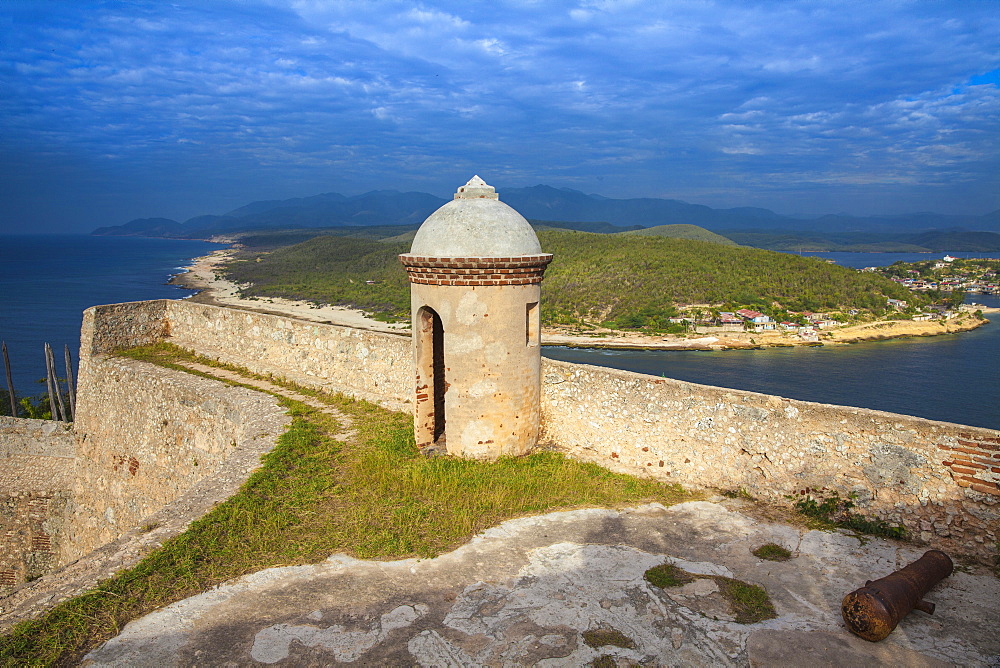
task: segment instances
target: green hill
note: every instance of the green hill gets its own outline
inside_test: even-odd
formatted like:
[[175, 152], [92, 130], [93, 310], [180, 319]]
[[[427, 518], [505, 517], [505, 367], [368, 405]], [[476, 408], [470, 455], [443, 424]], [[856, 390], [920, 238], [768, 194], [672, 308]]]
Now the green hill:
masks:
[[673, 225], [663, 225], [642, 229], [626, 231], [617, 233], [624, 235], [655, 236], [703, 241], [729, 245], [737, 245], [733, 240], [695, 225], [685, 224], [675, 224]]
[[785, 310], [814, 311], [855, 309], [883, 310], [887, 296], [914, 302], [923, 299], [903, 287], [874, 274], [860, 272], [812, 258], [738, 246], [683, 239], [624, 235], [598, 235], [575, 232], [544, 232], [539, 234], [543, 249], [556, 255], [543, 282], [543, 304], [550, 322], [570, 318], [616, 320], [645, 311], [652, 313], [673, 304], [721, 304], [737, 308], [745, 306], [767, 311]]
[[[844, 310], [852, 308], [882, 311], [887, 296], [916, 303], [928, 300], [877, 274], [860, 272], [812, 258], [719, 243], [668, 237], [544, 230], [537, 233], [543, 249], [556, 255], [543, 282], [543, 319], [546, 323], [571, 322], [581, 319], [596, 322], [615, 320], [621, 323], [669, 316], [676, 304], [720, 304], [732, 308], [749, 307], [777, 314], [783, 310]], [[396, 255], [408, 251], [409, 243], [390, 243], [347, 237], [323, 236], [263, 254], [252, 254], [226, 267], [229, 279], [252, 284], [243, 294], [263, 298], [274, 296], [355, 307], [388, 319], [406, 319], [409, 311], [408, 282]]]

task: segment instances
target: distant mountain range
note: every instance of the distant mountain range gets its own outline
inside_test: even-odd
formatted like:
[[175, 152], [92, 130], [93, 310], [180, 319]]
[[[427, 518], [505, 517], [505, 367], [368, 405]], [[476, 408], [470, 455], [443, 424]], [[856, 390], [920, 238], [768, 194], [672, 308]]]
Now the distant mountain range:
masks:
[[[680, 225], [699, 226], [742, 244], [782, 250], [839, 249], [862, 250], [852, 246], [885, 245], [913, 250], [987, 251], [1000, 250], [1000, 210], [981, 216], [963, 216], [932, 213], [920, 213], [892, 216], [855, 217], [839, 214], [807, 218], [783, 216], [764, 208], [745, 207], [718, 209], [677, 200], [651, 198], [613, 199], [569, 189], [539, 185], [531, 187], [499, 189], [500, 199], [534, 222], [550, 221], [549, 226], [601, 232]], [[95, 235], [201, 238], [264, 230], [385, 226], [415, 226], [448, 201], [426, 193], [382, 190], [349, 197], [334, 192], [302, 198], [253, 202], [222, 215], [201, 215], [183, 222], [162, 218], [137, 219], [122, 225], [98, 228]]]

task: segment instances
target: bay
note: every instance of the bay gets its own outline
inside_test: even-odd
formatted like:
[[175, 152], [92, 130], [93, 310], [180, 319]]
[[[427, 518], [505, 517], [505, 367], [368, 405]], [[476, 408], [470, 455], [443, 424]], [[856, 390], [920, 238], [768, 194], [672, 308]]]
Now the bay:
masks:
[[[609, 367], [703, 384], [752, 391], [803, 400], [881, 410], [954, 423], [1000, 429], [1000, 316], [993, 316], [993, 322], [970, 332], [923, 338], [897, 339], [837, 346], [715, 351], [658, 351], [583, 349], [560, 347], [543, 347], [543, 355], [552, 359]], [[992, 307], [1000, 307], [1000, 296], [973, 295], [968, 299]]]
[[[82, 311], [93, 305], [162, 298], [180, 298], [191, 295], [193, 291], [166, 284], [170, 276], [179, 272], [193, 258], [226, 246], [200, 241], [78, 235], [1, 235], [0, 244], [0, 337], [8, 345], [15, 389], [19, 396], [36, 396], [44, 393], [44, 386], [36, 381], [45, 376], [43, 344], [48, 341], [54, 348], [58, 372], [63, 373], [63, 347], [68, 344], [75, 362], [78, 355]], [[0, 377], [0, 385], [6, 389], [6, 382]]]
[[[551, 358], [617, 368], [711, 385], [750, 390], [800, 399], [876, 409], [946, 421], [1000, 429], [1000, 316], [993, 323], [972, 332], [924, 339], [905, 339], [823, 348], [791, 348], [745, 351], [620, 351], [545, 347], [543, 354]], [[52, 343], [61, 369], [63, 344], [69, 345], [76, 360], [82, 311], [91, 305], [161, 298], [182, 298], [193, 293], [165, 282], [192, 259], [224, 245], [198, 241], [74, 235], [32, 236], [0, 236], [0, 335], [10, 350], [16, 388], [21, 396], [42, 394], [44, 387], [36, 382], [45, 375], [41, 344]], [[935, 258], [936, 254], [858, 253], [806, 253], [856, 268]], [[1000, 308], [1000, 297], [973, 294], [969, 299]]]

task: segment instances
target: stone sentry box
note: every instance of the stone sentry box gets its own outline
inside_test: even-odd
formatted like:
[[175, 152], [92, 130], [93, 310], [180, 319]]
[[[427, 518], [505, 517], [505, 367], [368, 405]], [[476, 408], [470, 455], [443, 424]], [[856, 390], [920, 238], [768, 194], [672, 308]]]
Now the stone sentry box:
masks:
[[476, 176], [458, 190], [453, 199], [429, 216], [417, 231], [410, 252], [399, 256], [410, 278], [414, 353], [416, 366], [415, 427], [416, 443], [421, 449], [434, 448], [458, 456], [489, 459], [527, 453], [537, 443], [540, 419], [540, 282], [553, 255], [542, 253], [538, 239], [528, 222], [512, 208], [500, 201], [494, 189]]

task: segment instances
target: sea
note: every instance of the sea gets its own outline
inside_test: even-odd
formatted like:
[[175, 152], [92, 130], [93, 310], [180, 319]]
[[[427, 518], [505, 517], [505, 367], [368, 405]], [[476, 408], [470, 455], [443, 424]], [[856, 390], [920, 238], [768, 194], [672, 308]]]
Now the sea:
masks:
[[[163, 298], [178, 299], [193, 295], [193, 291], [166, 284], [170, 277], [183, 271], [193, 258], [204, 255], [225, 245], [199, 241], [77, 235], [0, 235], [0, 338], [7, 346], [16, 396], [44, 395], [46, 370], [43, 349], [46, 342], [52, 346], [58, 374], [64, 376], [64, 346], [69, 346], [75, 372], [79, 350], [83, 310], [94, 305]], [[0, 368], [0, 387], [7, 388]]]
[[[1000, 315], [992, 323], [971, 332], [927, 338], [903, 339], [829, 347], [804, 347], [741, 351], [621, 351], [544, 346], [543, 354], [550, 358], [622, 369], [705, 384], [768, 393], [791, 398], [876, 409], [956, 423], [1000, 429]], [[43, 343], [52, 344], [60, 374], [63, 367], [63, 347], [68, 344], [77, 362], [82, 311], [91, 305], [162, 298], [183, 299], [194, 292], [166, 283], [194, 259], [224, 245], [199, 241], [76, 235], [0, 236], [0, 337], [8, 346], [16, 392], [22, 397], [43, 394], [45, 385], [36, 382], [45, 377]], [[927, 253], [803, 253], [858, 268], [934, 258]], [[1000, 308], [1000, 297], [972, 294], [969, 300]], [[952, 253], [956, 257], [980, 257], [984, 254]]]
[[[1000, 429], [1000, 314], [995, 314], [990, 323], [975, 330], [952, 335], [867, 342], [842, 346], [775, 348], [757, 350], [681, 351], [618, 350], [545, 347], [542, 354], [552, 359], [608, 367], [709, 385], [766, 393], [796, 399], [880, 410], [961, 424]], [[925, 253], [871, 253], [817, 252], [800, 254], [820, 258], [857, 269], [938, 258], [944, 256]], [[968, 295], [966, 301], [1000, 309], [998, 295]], [[955, 257], [1000, 257], [999, 253], [950, 253]]]

